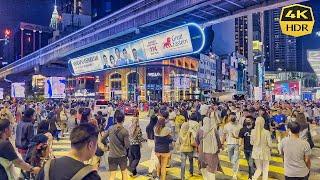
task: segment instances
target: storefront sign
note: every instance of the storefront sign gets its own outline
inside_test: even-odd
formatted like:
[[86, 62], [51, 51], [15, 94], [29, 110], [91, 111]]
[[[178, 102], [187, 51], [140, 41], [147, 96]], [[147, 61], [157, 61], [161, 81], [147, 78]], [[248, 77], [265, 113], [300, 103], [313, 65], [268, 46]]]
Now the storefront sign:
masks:
[[84, 56], [69, 60], [69, 69], [73, 75], [78, 75], [93, 72], [115, 68], [126, 67], [143, 63], [161, 60], [167, 58], [182, 56], [200, 52], [204, 46], [205, 40], [203, 29], [196, 24], [190, 23], [182, 26], [137, 40], [106, 49]]
[[152, 77], [159, 77], [163, 75], [159, 72], [151, 72], [153, 73], [148, 73], [147, 76]]

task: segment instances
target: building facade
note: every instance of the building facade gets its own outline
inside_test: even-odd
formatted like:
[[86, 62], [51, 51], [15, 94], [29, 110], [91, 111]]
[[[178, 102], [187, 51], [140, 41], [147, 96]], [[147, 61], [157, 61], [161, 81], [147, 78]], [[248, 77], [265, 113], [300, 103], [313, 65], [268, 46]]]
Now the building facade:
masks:
[[281, 9], [277, 9], [273, 10], [267, 11], [264, 14], [264, 29], [265, 33], [264, 37], [265, 51], [265, 66], [267, 71], [298, 71], [299, 69], [298, 65], [297, 50], [297, 38], [293, 37], [282, 34], [279, 22], [280, 12], [281, 14]]
[[183, 100], [195, 99], [199, 92], [197, 77], [198, 69], [198, 60], [190, 57], [182, 57], [180, 58], [176, 58], [169, 60], [164, 60], [160, 62], [150, 63], [147, 65], [143, 65], [135, 67], [125, 68], [106, 71], [100, 79], [99, 92], [100, 94], [104, 94], [106, 100], [119, 100], [142, 101], [162, 101], [167, 102]]
[[210, 56], [204, 54], [200, 54], [199, 67], [198, 73], [199, 85], [200, 90], [203, 94], [207, 94], [216, 90], [217, 86], [217, 59], [219, 58], [217, 55], [213, 54]]

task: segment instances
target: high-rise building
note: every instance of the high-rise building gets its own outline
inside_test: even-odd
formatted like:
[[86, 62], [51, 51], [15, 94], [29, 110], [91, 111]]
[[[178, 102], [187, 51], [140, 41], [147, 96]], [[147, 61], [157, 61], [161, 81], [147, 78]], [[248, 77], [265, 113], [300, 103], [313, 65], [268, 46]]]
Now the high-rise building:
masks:
[[297, 38], [293, 37], [282, 34], [280, 26], [279, 21], [281, 11], [279, 8], [274, 10], [266, 11], [264, 17], [264, 31], [265, 31], [264, 35], [265, 63], [266, 71], [299, 71], [300, 69], [298, 65], [299, 64], [297, 56]]
[[57, 0], [57, 5], [59, 9], [59, 13], [63, 13], [81, 15], [91, 15], [91, 5], [93, 0]]
[[248, 18], [247, 16], [243, 16], [235, 19], [235, 50], [239, 53], [247, 58], [248, 58]]

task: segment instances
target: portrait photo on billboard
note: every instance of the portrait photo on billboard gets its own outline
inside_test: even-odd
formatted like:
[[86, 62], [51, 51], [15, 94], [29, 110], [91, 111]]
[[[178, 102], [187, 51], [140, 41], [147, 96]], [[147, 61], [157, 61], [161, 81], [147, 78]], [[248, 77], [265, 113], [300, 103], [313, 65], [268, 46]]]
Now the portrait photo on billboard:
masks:
[[136, 41], [131, 44], [130, 43], [131, 49], [131, 55], [133, 56], [131, 56], [134, 63], [143, 62], [141, 61], [146, 61], [147, 59], [145, 53], [145, 52], [142, 41]]

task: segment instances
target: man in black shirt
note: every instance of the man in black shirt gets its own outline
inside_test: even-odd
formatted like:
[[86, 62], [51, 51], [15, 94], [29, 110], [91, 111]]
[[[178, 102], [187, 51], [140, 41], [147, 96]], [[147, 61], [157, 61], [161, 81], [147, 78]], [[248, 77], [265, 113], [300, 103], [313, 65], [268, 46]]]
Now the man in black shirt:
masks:
[[98, 136], [99, 132], [96, 126], [87, 123], [83, 123], [73, 129], [70, 135], [71, 149], [66, 156], [52, 160], [47, 162], [44, 167], [40, 172], [36, 179], [39, 180], [44, 180], [46, 175], [49, 175], [49, 180], [69, 180], [73, 178], [75, 179], [92, 180], [100, 180], [100, 176], [98, 175], [97, 171], [92, 168], [92, 166], [86, 165], [85, 166], [84, 161], [87, 161], [94, 156], [97, 148], [97, 144]]
[[33, 167], [18, 157], [11, 143], [8, 139], [10, 138], [12, 133], [12, 129], [10, 125], [10, 121], [7, 119], [0, 119], [0, 179], [3, 180], [12, 179], [15, 175], [11, 172], [9, 164], [12, 162], [14, 166], [19, 168], [25, 171], [36, 174], [39, 172], [40, 168], [38, 167]]
[[242, 145], [243, 143], [245, 157], [248, 163], [249, 171], [249, 179], [251, 179], [255, 171], [255, 168], [254, 161], [251, 157], [252, 153], [252, 149], [253, 147], [250, 143], [251, 132], [253, 128], [253, 122], [254, 120], [252, 116], [247, 116], [244, 122], [244, 126], [241, 129], [239, 133], [239, 138], [243, 139], [241, 143]]

